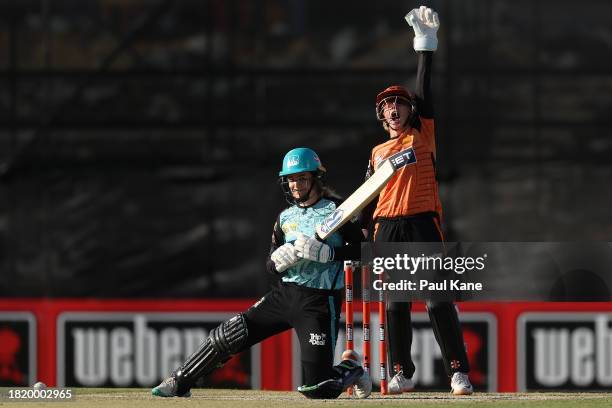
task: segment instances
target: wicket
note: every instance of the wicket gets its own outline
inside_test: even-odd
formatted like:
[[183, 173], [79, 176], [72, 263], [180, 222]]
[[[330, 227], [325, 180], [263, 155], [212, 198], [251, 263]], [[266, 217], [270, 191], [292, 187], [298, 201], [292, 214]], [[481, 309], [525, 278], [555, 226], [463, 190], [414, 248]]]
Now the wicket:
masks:
[[[371, 303], [370, 277], [368, 265], [361, 265], [361, 274], [363, 326], [363, 340], [362, 363], [364, 370], [369, 373], [371, 369], [371, 329], [370, 325]], [[344, 265], [345, 283], [346, 350], [354, 350], [354, 315], [353, 301], [354, 299], [354, 272], [359, 263], [350, 261], [345, 261]], [[384, 292], [380, 290], [378, 301], [379, 323], [379, 356], [380, 384], [381, 394], [387, 394], [387, 376], [385, 326], [386, 314], [385, 305]], [[352, 389], [349, 388], [348, 393], [352, 396]]]

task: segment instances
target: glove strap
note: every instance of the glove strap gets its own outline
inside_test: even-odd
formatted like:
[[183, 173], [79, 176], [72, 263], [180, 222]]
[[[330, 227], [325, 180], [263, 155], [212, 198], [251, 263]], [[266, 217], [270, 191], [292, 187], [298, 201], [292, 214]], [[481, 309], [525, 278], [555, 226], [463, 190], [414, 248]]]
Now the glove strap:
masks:
[[413, 45], [415, 51], [436, 51], [437, 49], [438, 41], [437, 37], [427, 36], [420, 36], [414, 38]]

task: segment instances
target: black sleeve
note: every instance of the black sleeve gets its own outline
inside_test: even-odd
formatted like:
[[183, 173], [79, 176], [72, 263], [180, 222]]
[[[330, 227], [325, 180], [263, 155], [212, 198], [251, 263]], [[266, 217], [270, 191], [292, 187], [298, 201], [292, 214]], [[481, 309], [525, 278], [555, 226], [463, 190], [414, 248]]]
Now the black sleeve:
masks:
[[420, 116], [431, 120], [434, 116], [434, 113], [431, 86], [431, 76], [433, 55], [433, 51], [419, 51], [417, 54], [417, 72], [415, 90], [415, 94], [417, 101], [417, 109]]
[[271, 244], [270, 250], [266, 260], [266, 270], [270, 273], [275, 275], [279, 273], [278, 272], [275, 267], [274, 263], [271, 259], [271, 254], [279, 247], [284, 244], [284, 234], [280, 226], [280, 214], [276, 220], [273, 229]]
[[353, 260], [359, 260], [361, 257], [361, 244], [365, 239], [361, 230], [359, 223], [354, 220], [351, 220], [341, 227], [338, 232], [342, 236], [345, 246], [334, 248], [334, 260], [338, 261]]
[[[344, 244], [343, 246], [334, 248], [334, 261], [355, 260], [359, 260], [361, 256], [361, 244], [365, 239], [361, 230], [359, 221], [356, 218], [351, 220], [342, 226], [338, 231], [338, 232], [342, 238]], [[341, 204], [341, 200], [334, 200], [337, 207]]]

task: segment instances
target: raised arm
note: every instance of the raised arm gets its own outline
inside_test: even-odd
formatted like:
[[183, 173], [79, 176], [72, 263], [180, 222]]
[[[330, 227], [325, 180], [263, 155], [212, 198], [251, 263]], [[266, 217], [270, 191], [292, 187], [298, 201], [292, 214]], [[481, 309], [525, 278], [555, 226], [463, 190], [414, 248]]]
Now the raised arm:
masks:
[[416, 52], [417, 50], [417, 74], [415, 88], [415, 93], [419, 115], [425, 118], [433, 118], [434, 114], [431, 87], [431, 77], [433, 53], [437, 48], [437, 31], [439, 28], [439, 21], [437, 13], [431, 9], [424, 6], [419, 7], [421, 8], [411, 10], [404, 18], [413, 29], [415, 34], [413, 45]]
[[431, 74], [432, 68], [433, 52], [429, 51], [419, 51], [417, 54], [417, 72], [415, 88], [415, 93], [417, 104], [417, 109], [421, 117], [431, 119], [434, 117], [433, 101], [431, 87]]

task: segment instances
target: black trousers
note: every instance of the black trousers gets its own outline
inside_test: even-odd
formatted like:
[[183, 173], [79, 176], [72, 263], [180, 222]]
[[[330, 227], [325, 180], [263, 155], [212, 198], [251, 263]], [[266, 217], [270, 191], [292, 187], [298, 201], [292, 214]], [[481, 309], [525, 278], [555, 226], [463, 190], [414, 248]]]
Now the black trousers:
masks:
[[300, 343], [303, 383], [307, 385], [313, 385], [332, 377], [335, 344], [337, 339], [342, 297], [342, 291], [331, 291], [308, 288], [293, 284], [281, 282], [244, 313], [248, 331], [247, 343], [245, 349], [283, 331], [294, 328]]
[[[427, 301], [426, 306], [436, 340], [440, 347], [447, 375], [451, 376], [455, 372], [470, 372], [461, 327], [459, 321], [456, 306], [451, 302], [439, 302]], [[411, 357], [412, 334], [411, 315], [411, 302], [387, 302], [386, 306], [388, 346], [389, 352], [389, 365], [395, 374], [402, 369], [406, 377], [411, 378], [416, 370]], [[424, 214], [410, 217], [391, 219], [378, 219], [375, 229], [374, 241], [381, 242], [443, 242], [443, 236], [439, 226], [438, 220], [435, 214]]]

